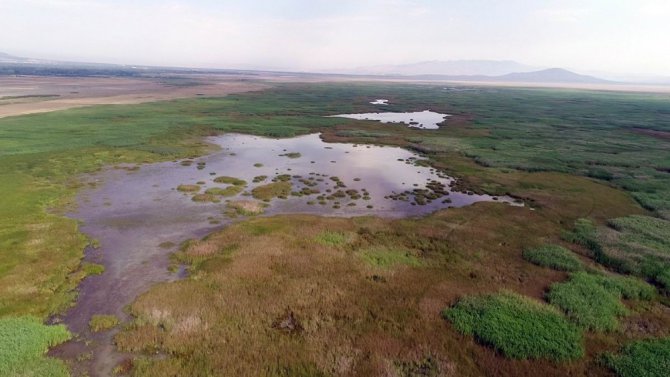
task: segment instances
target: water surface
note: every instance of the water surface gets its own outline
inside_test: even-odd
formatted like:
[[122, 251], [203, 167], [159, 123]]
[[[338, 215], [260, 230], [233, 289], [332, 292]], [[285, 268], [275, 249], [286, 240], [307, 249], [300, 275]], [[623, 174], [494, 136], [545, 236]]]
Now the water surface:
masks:
[[425, 110], [420, 112], [384, 112], [372, 113], [344, 114], [334, 115], [330, 117], [338, 117], [361, 120], [375, 120], [384, 123], [403, 123], [411, 127], [423, 129], [438, 129], [440, 124], [450, 115], [433, 112], [429, 110]]

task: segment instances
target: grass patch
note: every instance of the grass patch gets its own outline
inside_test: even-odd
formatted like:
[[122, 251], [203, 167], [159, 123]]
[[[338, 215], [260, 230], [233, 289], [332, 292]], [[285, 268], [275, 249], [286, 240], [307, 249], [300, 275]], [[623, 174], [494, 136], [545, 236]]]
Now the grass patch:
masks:
[[105, 269], [104, 265], [99, 264], [95, 263], [86, 262], [82, 263], [82, 269], [86, 275], [87, 276], [96, 275], [100, 275], [104, 273]]
[[204, 194], [197, 194], [192, 197], [192, 201], [197, 202], [209, 202], [216, 203], [220, 202], [220, 199], [215, 195], [207, 193], [202, 193]]
[[524, 259], [534, 264], [541, 266], [563, 271], [577, 271], [583, 268], [581, 261], [569, 250], [563, 247], [556, 245], [544, 245], [539, 247], [524, 250], [523, 255]]
[[321, 233], [320, 233], [315, 237], [315, 241], [323, 245], [336, 247], [344, 245], [351, 242], [352, 237], [346, 233], [333, 231], [326, 231]]
[[219, 176], [214, 179], [214, 182], [228, 184], [236, 186], [246, 186], [247, 182], [244, 180], [238, 178], [227, 176]]
[[606, 354], [604, 357], [604, 362], [621, 377], [662, 377], [667, 376], [670, 369], [670, 338], [664, 338], [662, 339], [651, 339], [634, 342], [623, 347], [618, 354]]
[[402, 248], [378, 246], [366, 248], [358, 251], [357, 254], [364, 262], [371, 266], [387, 269], [400, 265], [418, 267], [422, 265], [422, 261], [410, 251]]
[[492, 347], [508, 357], [518, 359], [535, 359], [572, 360], [582, 357], [584, 353], [581, 332], [553, 307], [513, 293], [503, 293], [491, 295], [467, 297], [461, 300], [454, 306], [443, 311], [443, 316], [451, 321], [460, 332], [474, 336], [481, 342]]
[[301, 157], [302, 156], [301, 153], [297, 152], [289, 152], [287, 153], [278, 155], [281, 156], [286, 157], [292, 159], [296, 159]]
[[116, 326], [120, 323], [119, 319], [114, 315], [107, 315], [97, 314], [92, 316], [89, 322], [89, 327], [91, 331], [95, 332], [99, 332], [108, 330]]
[[654, 296], [654, 288], [643, 282], [636, 279], [619, 276], [596, 275], [584, 272], [573, 273], [569, 281], [553, 284], [547, 296], [549, 302], [563, 310], [570, 319], [585, 329], [596, 331], [612, 331], [618, 328], [618, 318], [628, 314], [628, 309], [621, 303], [621, 298], [649, 300]]
[[48, 326], [44, 325], [35, 317], [23, 316], [25, 317], [8, 317], [0, 319], [0, 375], [9, 377], [32, 376], [66, 377], [69, 373], [66, 366], [61, 360], [45, 357], [48, 348], [64, 342], [70, 339], [71, 335], [64, 325]]
[[259, 200], [268, 201], [274, 198], [284, 198], [288, 197], [291, 191], [292, 185], [290, 181], [279, 181], [255, 187], [251, 192], [253, 197]]
[[198, 185], [188, 185], [182, 184], [177, 187], [177, 190], [183, 192], [197, 192], [202, 188]]
[[205, 194], [228, 197], [230, 196], [234, 196], [242, 192], [243, 188], [242, 186], [238, 186], [233, 185], [223, 188], [216, 187], [212, 188], [208, 188], [205, 192]]

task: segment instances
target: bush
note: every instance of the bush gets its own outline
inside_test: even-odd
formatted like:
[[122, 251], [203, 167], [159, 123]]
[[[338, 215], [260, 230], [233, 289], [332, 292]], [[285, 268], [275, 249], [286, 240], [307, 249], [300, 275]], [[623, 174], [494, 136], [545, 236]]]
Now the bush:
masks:
[[557, 245], [545, 245], [536, 248], [528, 249], [523, 252], [523, 257], [528, 261], [537, 265], [563, 271], [577, 271], [583, 268], [582, 264], [578, 258], [569, 250]]
[[64, 377], [69, 375], [65, 364], [60, 360], [44, 357], [48, 348], [66, 341], [72, 337], [64, 325], [50, 326], [43, 325], [38, 318], [25, 316], [27, 317], [13, 317], [0, 319], [0, 376], [35, 376]]
[[570, 360], [582, 357], [584, 353], [581, 331], [553, 307], [513, 293], [501, 293], [491, 295], [467, 297], [459, 301], [454, 307], [444, 310], [442, 316], [453, 322], [457, 330], [465, 334], [473, 335], [481, 342], [491, 346], [508, 357], [518, 359], [536, 359], [541, 358], [557, 360]]
[[608, 354], [604, 356], [605, 364], [615, 371], [619, 377], [662, 377], [667, 376], [670, 370], [670, 338], [653, 339], [634, 342], [622, 348], [621, 352], [618, 355]]

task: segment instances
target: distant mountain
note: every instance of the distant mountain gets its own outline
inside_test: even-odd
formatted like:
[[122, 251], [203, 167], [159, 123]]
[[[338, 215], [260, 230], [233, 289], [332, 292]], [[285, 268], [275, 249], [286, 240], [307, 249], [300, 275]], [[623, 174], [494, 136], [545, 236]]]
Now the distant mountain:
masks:
[[342, 73], [373, 75], [401, 75], [406, 76], [429, 75], [468, 76], [482, 75], [485, 76], [498, 76], [516, 72], [528, 72], [537, 70], [537, 67], [533, 67], [513, 61], [481, 60], [454, 60], [452, 61], [429, 61], [400, 65], [383, 65], [357, 68], [349, 71], [343, 71]]
[[578, 74], [561, 68], [551, 68], [542, 70], [529, 72], [519, 72], [511, 73], [495, 77], [496, 81], [525, 82], [550, 83], [590, 83], [594, 84], [599, 83], [605, 83], [612, 82], [591, 76]]

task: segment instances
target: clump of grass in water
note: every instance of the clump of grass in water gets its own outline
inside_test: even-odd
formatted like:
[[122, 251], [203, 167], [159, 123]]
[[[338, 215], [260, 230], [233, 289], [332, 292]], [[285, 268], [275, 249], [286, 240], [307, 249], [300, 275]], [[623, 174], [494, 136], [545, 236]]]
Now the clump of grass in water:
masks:
[[618, 318], [628, 314], [628, 309], [621, 303], [621, 298], [648, 300], [654, 296], [655, 291], [653, 287], [637, 279], [628, 277], [599, 275], [582, 272], [573, 273], [569, 281], [553, 284], [547, 296], [549, 302], [564, 311], [571, 320], [585, 329], [597, 331], [612, 331], [618, 328]]
[[582, 270], [583, 266], [580, 260], [569, 250], [563, 247], [556, 245], [544, 245], [536, 248], [526, 249], [523, 253], [523, 257], [528, 261], [539, 266], [546, 267], [562, 271], [570, 271], [570, 272]]
[[205, 194], [220, 196], [225, 196], [227, 197], [236, 195], [240, 193], [243, 189], [243, 188], [244, 187], [231, 185], [225, 188], [220, 188], [216, 187], [207, 189], [205, 192]]
[[22, 317], [7, 317], [0, 319], [0, 376], [38, 376], [65, 377], [69, 376], [68, 369], [62, 361], [44, 356], [49, 347], [53, 347], [70, 339], [71, 335], [64, 325], [49, 326], [43, 325], [38, 318], [30, 316]]
[[576, 359], [585, 355], [581, 332], [578, 327], [571, 323], [555, 308], [532, 299], [514, 293], [506, 292], [497, 294], [466, 297], [450, 308], [444, 310], [441, 315], [452, 322], [456, 329], [462, 333], [475, 336], [477, 340], [494, 348], [509, 358], [520, 359], [551, 359], [559, 361]]
[[89, 328], [94, 332], [106, 331], [116, 326], [120, 323], [119, 319], [113, 315], [105, 315], [97, 314], [92, 316], [89, 322]]
[[216, 203], [220, 202], [216, 195], [209, 194], [205, 193], [206, 194], [197, 194], [192, 197], [192, 201], [199, 202], [211, 202]]
[[238, 178], [227, 176], [219, 176], [214, 179], [214, 182], [219, 183], [230, 184], [236, 186], [246, 186], [247, 182], [244, 180]]
[[605, 354], [603, 358], [604, 363], [613, 370], [621, 377], [663, 377], [667, 376], [670, 369], [670, 338], [662, 338], [660, 339], [652, 339], [637, 341], [627, 345], [622, 348], [619, 354]]
[[198, 185], [186, 185], [182, 184], [177, 187], [177, 190], [183, 192], [197, 192], [200, 190], [200, 186]]
[[84, 272], [85, 272], [86, 276], [96, 275], [100, 275], [105, 272], [105, 268], [103, 265], [95, 263], [85, 262], [83, 262], [81, 267]]
[[288, 153], [278, 155], [280, 156], [287, 157], [287, 158], [296, 159], [301, 157], [301, 153], [297, 152], [290, 152]]
[[279, 181], [259, 186], [252, 189], [252, 196], [256, 199], [261, 200], [268, 201], [276, 197], [281, 198], [285, 198], [289, 195], [291, 191], [292, 185], [290, 181]]
[[265, 166], [261, 163], [256, 163], [252, 166], [259, 168]]

